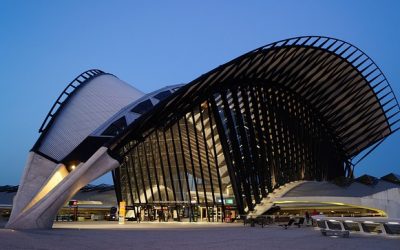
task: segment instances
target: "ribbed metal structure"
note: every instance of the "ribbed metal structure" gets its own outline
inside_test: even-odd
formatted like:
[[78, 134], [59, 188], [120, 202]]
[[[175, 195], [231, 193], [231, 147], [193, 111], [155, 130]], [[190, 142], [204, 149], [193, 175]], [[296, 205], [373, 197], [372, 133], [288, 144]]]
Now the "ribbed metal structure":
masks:
[[225, 213], [218, 217], [213, 215], [226, 207], [226, 199], [234, 198], [234, 204], [240, 213], [250, 210], [277, 187], [294, 180], [329, 180], [342, 176], [352, 176], [352, 158], [367, 148], [379, 142], [398, 129], [399, 105], [385, 77], [372, 60], [356, 47], [340, 40], [323, 37], [299, 37], [273, 43], [250, 52], [223, 65], [182, 87], [175, 93], [144, 114], [108, 143], [111, 153], [121, 161], [121, 167], [114, 172], [114, 177], [121, 199], [127, 200], [130, 206], [160, 205], [177, 207], [182, 216], [194, 216], [198, 207], [205, 207], [208, 220], [221, 219]]

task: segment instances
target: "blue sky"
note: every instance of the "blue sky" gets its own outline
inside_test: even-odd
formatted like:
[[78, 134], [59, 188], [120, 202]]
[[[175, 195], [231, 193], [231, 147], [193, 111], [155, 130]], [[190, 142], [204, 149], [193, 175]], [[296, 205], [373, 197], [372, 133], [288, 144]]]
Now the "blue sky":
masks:
[[[101, 1], [97, 0], [39, 1], [1, 0], [0, 5], [0, 110], [2, 119], [0, 125], [0, 185], [17, 184], [22, 173], [27, 154], [38, 137], [38, 129], [51, 106], [65, 86], [76, 76], [87, 69], [96, 68], [112, 73], [146, 93], [169, 84], [185, 83], [225, 62], [253, 49], [278, 40], [301, 35], [323, 35], [342, 39], [355, 45], [371, 56], [386, 75], [396, 94], [400, 96], [400, 72], [398, 59], [400, 55], [400, 1], [207, 1]], [[368, 173], [379, 177], [389, 172], [400, 172], [400, 132], [389, 138], [355, 169], [357, 175]], [[110, 177], [104, 177], [96, 182], [110, 182]]]

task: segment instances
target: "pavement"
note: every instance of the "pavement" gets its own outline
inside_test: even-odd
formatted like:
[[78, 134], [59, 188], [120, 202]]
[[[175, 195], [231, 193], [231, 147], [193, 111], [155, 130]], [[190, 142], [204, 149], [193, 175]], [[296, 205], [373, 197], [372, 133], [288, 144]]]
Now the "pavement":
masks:
[[246, 227], [238, 223], [183, 223], [171, 222], [167, 223], [149, 222], [143, 223], [129, 222], [124, 225], [120, 225], [116, 222], [64, 222], [55, 224], [53, 230], [14, 230], [4, 229], [0, 223], [0, 249], [113, 249], [228, 249], [232, 250], [241, 249], [308, 249], [344, 249], [355, 250], [382, 249], [389, 250], [393, 249], [400, 250], [400, 237], [392, 238], [378, 235], [366, 236], [359, 234], [351, 234], [349, 238], [336, 238], [323, 236], [319, 231], [311, 227], [299, 228], [290, 228], [286, 230], [279, 226], [253, 227]]

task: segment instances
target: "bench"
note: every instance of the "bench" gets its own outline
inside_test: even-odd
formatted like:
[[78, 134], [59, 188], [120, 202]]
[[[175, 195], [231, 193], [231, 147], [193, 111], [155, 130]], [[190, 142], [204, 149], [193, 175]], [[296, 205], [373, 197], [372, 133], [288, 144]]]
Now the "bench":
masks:
[[301, 217], [296, 219], [298, 219], [297, 223], [296, 220], [294, 218], [290, 218], [288, 222], [285, 224], [280, 224], [278, 225], [284, 227], [284, 229], [286, 229], [291, 226], [294, 225], [298, 226], [299, 229], [304, 223], [305, 219], [304, 217]]
[[341, 231], [343, 230], [335, 230], [325, 229], [321, 229], [321, 231], [322, 235], [327, 236], [337, 236], [345, 238], [349, 238], [350, 232], [347, 230]]
[[305, 219], [304, 217], [301, 217], [298, 222], [297, 222], [293, 224], [298, 226], [299, 229], [301, 226], [302, 224], [303, 226]]
[[243, 218], [243, 222], [245, 227], [248, 223], [251, 227], [255, 227], [256, 223], [257, 224], [261, 225], [262, 229], [265, 225], [272, 224], [272, 219], [269, 217], [261, 216], [259, 216], [255, 218], [251, 217], [247, 218]]

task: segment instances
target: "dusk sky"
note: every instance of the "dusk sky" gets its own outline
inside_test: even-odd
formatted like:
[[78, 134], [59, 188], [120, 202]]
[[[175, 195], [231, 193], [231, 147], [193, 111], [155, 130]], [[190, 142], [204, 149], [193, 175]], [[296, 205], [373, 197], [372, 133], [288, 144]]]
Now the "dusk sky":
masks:
[[[253, 49], [278, 40], [303, 35], [323, 35], [344, 40], [358, 47], [373, 59], [385, 74], [396, 95], [400, 98], [400, 1], [313, 1], [121, 1], [72, 1], [35, 1], [1, 0], [0, 5], [0, 110], [2, 119], [0, 125], [0, 185], [17, 185], [22, 174], [27, 155], [39, 136], [38, 129], [53, 103], [68, 83], [85, 70], [96, 68], [111, 73], [146, 93], [171, 84], [186, 83], [222, 64]], [[356, 167], [356, 176], [366, 173], [379, 177], [391, 172], [400, 173], [400, 132], [388, 139]], [[111, 177], [105, 176], [95, 182], [111, 182]]]

